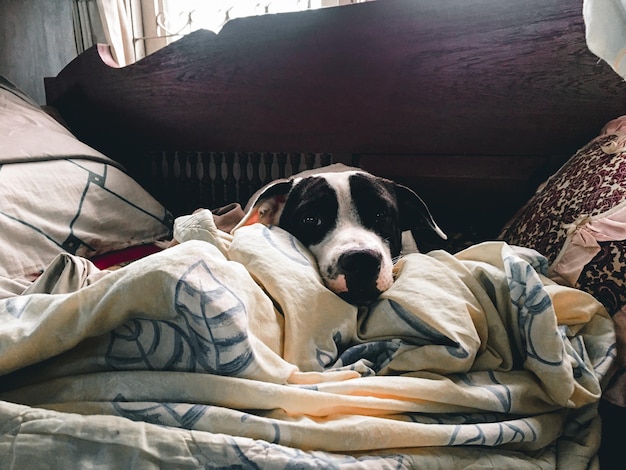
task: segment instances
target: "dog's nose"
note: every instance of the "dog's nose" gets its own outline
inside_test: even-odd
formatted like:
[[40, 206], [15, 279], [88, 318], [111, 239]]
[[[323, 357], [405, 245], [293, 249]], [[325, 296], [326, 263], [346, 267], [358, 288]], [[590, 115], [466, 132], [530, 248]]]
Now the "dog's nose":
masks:
[[375, 279], [378, 275], [381, 266], [382, 258], [381, 254], [373, 250], [351, 250], [344, 253], [339, 257], [338, 262], [339, 271], [344, 274], [348, 278], [355, 277], [359, 279]]
[[356, 305], [364, 305], [376, 299], [381, 293], [377, 286], [377, 281], [382, 263], [382, 254], [376, 251], [367, 249], [363, 250], [354, 249], [356, 250], [349, 250], [342, 254], [337, 261], [338, 271], [345, 276], [347, 290], [338, 294], [345, 300]]

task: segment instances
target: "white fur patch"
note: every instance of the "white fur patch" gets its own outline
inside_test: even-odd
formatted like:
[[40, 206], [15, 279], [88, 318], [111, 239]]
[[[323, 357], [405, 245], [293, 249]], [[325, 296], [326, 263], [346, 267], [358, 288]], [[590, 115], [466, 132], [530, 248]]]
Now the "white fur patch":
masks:
[[333, 173], [323, 175], [337, 195], [338, 205], [337, 224], [320, 243], [308, 247], [317, 259], [321, 275], [329, 289], [336, 293], [347, 292], [347, 288], [345, 276], [337, 271], [339, 257], [348, 250], [371, 250], [380, 254], [382, 259], [379, 273], [376, 282], [377, 289], [382, 292], [388, 289], [393, 284], [393, 264], [388, 246], [375, 232], [364, 227], [361, 223], [355, 206], [352, 201], [349, 182], [349, 176], [357, 171]]

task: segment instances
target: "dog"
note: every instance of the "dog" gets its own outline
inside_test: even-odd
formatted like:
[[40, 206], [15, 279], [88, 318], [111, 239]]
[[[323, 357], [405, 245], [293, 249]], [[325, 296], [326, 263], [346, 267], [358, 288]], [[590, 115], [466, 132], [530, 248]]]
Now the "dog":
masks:
[[244, 210], [244, 217], [235, 228], [256, 223], [278, 226], [290, 233], [311, 252], [317, 261], [320, 274], [326, 286], [346, 301], [356, 305], [367, 305], [392, 286], [394, 278], [392, 273], [394, 261], [407, 252], [417, 251], [414, 232], [425, 227], [434, 232], [445, 241], [446, 235], [437, 225], [424, 201], [409, 188], [384, 178], [377, 177], [360, 169], [336, 163], [328, 167], [300, 173], [288, 179], [274, 181], [255, 193]]

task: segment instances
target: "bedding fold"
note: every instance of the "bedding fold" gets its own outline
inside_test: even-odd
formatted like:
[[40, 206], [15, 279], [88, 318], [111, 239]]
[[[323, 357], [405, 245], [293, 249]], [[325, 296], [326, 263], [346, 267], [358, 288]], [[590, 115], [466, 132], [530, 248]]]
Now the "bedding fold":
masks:
[[[404, 256], [395, 266], [395, 284], [368, 308], [351, 306], [324, 287], [310, 253], [281, 228], [256, 225], [239, 228], [232, 237], [216, 229], [206, 211], [178, 221], [175, 232], [182, 243], [111, 272], [100, 271], [83, 258], [61, 255], [24, 295], [0, 301], [0, 420], [0, 456], [11, 455], [14, 462], [26, 462], [53, 450], [58, 466], [98, 443], [103, 461], [110, 465], [122, 435], [129, 439], [125, 452], [139, 463], [158, 462], [191, 467], [203, 461], [242, 465], [254, 460], [262, 469], [312, 463], [339, 468], [412, 468], [426, 463], [453, 469], [469, 458], [502, 468], [588, 468], [599, 446], [597, 405], [604, 379], [616, 352], [612, 321], [600, 303], [582, 291], [557, 285], [546, 277], [547, 261], [535, 252], [496, 242], [478, 244], [453, 256], [442, 251]], [[30, 436], [36, 444], [24, 447], [19, 443]], [[64, 446], [78, 442], [70, 453]]]

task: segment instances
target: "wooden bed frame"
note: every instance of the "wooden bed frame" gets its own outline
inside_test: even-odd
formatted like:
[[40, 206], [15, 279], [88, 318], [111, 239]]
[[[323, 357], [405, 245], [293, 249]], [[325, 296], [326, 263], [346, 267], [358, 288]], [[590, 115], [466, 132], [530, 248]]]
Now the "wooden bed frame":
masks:
[[470, 233], [477, 241], [492, 238], [541, 182], [612, 119], [626, 113], [626, 83], [586, 48], [581, 0], [528, 0], [521, 9], [500, 0], [386, 0], [320, 10], [231, 20], [219, 34], [199, 30], [129, 67], [117, 68], [106, 46], [97, 46], [80, 55], [55, 77], [45, 79], [47, 104], [55, 108], [79, 138], [124, 164], [135, 178], [177, 215], [201, 206], [214, 208], [236, 200], [243, 203], [264, 181], [309, 167], [338, 161], [357, 165], [410, 186], [424, 198], [444, 231]]

